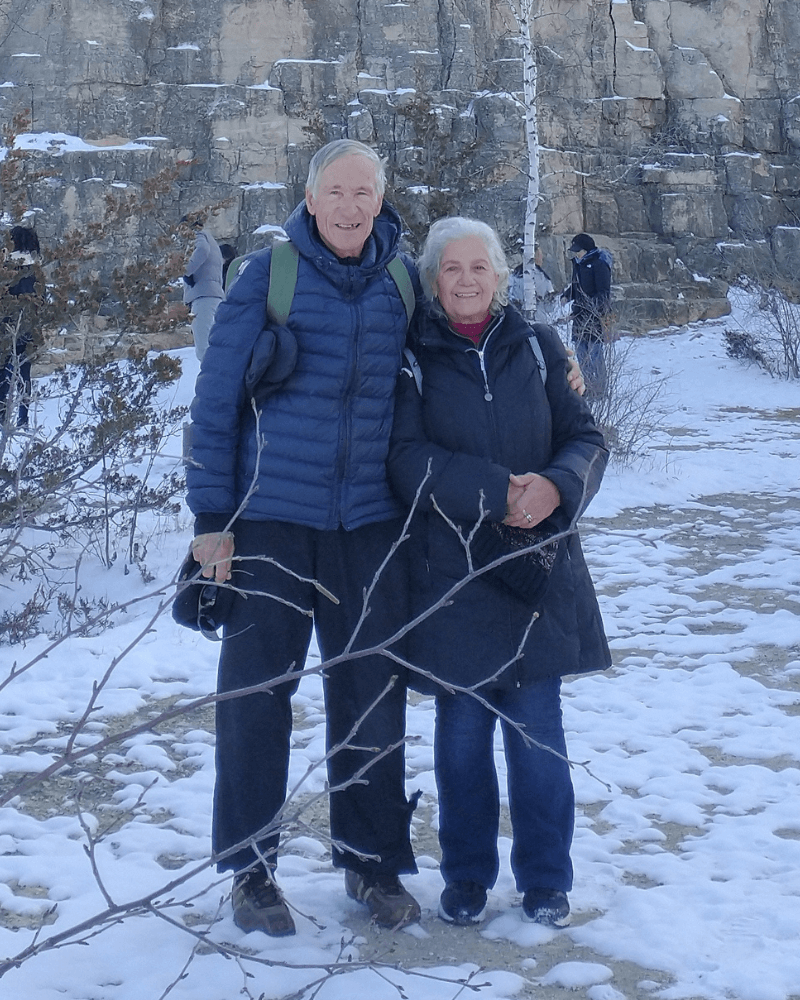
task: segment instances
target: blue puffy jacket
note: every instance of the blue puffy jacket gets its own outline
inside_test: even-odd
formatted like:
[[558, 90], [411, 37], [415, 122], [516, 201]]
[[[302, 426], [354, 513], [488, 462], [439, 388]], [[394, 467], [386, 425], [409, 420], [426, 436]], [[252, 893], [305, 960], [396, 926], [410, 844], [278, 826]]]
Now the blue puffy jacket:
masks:
[[[299, 251], [298, 277], [287, 327], [297, 340], [298, 356], [294, 372], [263, 405], [257, 420], [244, 385], [255, 343], [265, 326], [271, 252], [262, 250], [250, 256], [218, 309], [197, 383], [192, 410], [192, 464], [187, 471], [188, 503], [195, 515], [197, 532], [220, 530], [255, 484], [241, 517], [252, 520], [274, 519], [326, 530], [349, 529], [399, 516], [402, 512], [387, 483], [385, 467], [392, 421], [394, 392], [408, 320], [399, 290], [385, 267], [396, 254], [402, 225], [396, 212], [385, 203], [358, 262], [341, 261], [322, 243], [304, 203], [294, 210], [284, 229]], [[260, 434], [264, 446], [258, 457], [257, 438]]]

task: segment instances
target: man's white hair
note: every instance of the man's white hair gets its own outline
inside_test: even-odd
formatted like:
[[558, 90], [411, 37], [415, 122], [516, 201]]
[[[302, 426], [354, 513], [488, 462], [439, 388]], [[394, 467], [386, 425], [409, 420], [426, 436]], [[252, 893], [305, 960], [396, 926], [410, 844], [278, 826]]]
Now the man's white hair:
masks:
[[382, 198], [386, 187], [386, 178], [383, 160], [373, 149], [356, 140], [346, 139], [337, 139], [320, 148], [314, 155], [310, 163], [306, 187], [313, 197], [318, 197], [320, 179], [325, 169], [341, 157], [352, 155], [362, 155], [375, 165], [375, 178], [377, 194]]

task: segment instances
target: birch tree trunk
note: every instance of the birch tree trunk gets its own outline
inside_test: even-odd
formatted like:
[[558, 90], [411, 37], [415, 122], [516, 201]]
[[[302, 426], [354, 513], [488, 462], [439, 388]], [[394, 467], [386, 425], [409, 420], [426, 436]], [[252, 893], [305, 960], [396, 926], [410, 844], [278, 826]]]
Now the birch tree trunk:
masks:
[[538, 73], [534, 43], [535, 34], [534, 23], [541, 0], [506, 0], [518, 25], [523, 64], [523, 97], [525, 112], [525, 126], [528, 157], [528, 179], [523, 236], [523, 309], [527, 319], [532, 319], [536, 306], [536, 292], [534, 278], [534, 254], [537, 214], [540, 190], [538, 122], [536, 102]]

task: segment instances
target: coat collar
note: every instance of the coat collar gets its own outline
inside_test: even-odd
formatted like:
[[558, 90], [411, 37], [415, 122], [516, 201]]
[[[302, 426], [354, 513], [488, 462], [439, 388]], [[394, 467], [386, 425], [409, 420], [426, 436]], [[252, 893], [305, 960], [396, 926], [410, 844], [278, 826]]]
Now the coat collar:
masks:
[[[431, 349], [463, 352], [476, 349], [474, 344], [467, 338], [455, 333], [439, 309], [429, 304], [420, 315], [416, 337], [418, 345]], [[493, 350], [500, 345], [509, 345], [528, 338], [532, 332], [525, 320], [513, 305], [507, 305], [497, 317], [489, 324], [482, 340], [482, 346], [490, 344]]]

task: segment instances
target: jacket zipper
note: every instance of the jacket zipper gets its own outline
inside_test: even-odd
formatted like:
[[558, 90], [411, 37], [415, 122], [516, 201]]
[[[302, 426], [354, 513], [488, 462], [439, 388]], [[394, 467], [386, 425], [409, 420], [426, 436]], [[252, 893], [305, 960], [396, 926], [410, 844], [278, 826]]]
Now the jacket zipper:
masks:
[[[485, 336], [482, 348], [470, 347], [467, 351], [473, 351], [477, 354], [481, 373], [484, 385], [484, 400], [488, 403], [492, 403], [493, 397], [489, 384], [488, 375], [485, 359], [486, 350], [490, 340], [495, 331], [500, 327], [502, 317], [498, 317]], [[497, 431], [494, 410], [490, 405], [489, 410], [489, 414], [492, 436], [495, 441], [497, 440]]]
[[[348, 369], [346, 377], [343, 383], [342, 406], [342, 423], [340, 424], [340, 435], [337, 459], [336, 493], [333, 514], [334, 528], [341, 524], [347, 529], [344, 519], [342, 508], [342, 494], [349, 461], [349, 448], [352, 420], [351, 404], [353, 393], [354, 376], [359, 367], [360, 343], [360, 336], [361, 332], [359, 315], [359, 322], [354, 336], [351, 341], [348, 362]], [[345, 434], [341, 434], [342, 426]]]
[[[493, 403], [493, 396], [489, 384], [485, 360], [485, 354], [490, 338], [500, 326], [501, 319], [500, 316], [489, 330], [484, 339], [482, 348], [472, 347], [467, 351], [474, 351], [478, 356], [480, 369], [484, 384], [484, 398], [487, 403]], [[498, 438], [494, 408], [490, 405], [489, 412], [492, 438], [497, 444]], [[518, 661], [513, 664], [514, 678], [514, 686], [519, 689], [521, 685], [520, 665]]]

